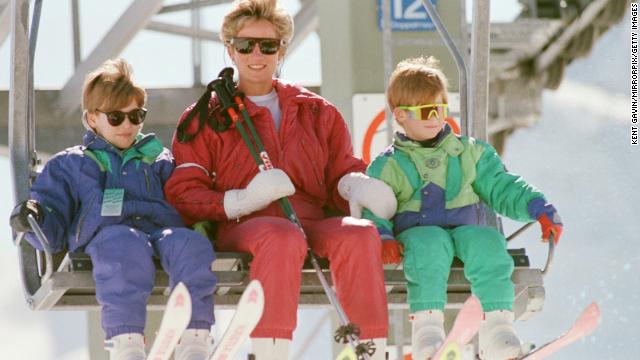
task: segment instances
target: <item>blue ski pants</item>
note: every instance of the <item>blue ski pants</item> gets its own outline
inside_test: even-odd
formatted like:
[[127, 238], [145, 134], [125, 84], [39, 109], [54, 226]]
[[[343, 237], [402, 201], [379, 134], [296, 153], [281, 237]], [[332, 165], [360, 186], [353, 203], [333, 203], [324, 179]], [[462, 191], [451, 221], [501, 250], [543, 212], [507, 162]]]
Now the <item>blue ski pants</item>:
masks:
[[404, 246], [403, 268], [408, 282], [408, 302], [412, 313], [419, 311], [435, 309], [443, 310], [447, 301], [447, 283], [453, 259], [455, 255], [464, 262], [464, 274], [471, 284], [472, 293], [479, 298], [485, 312], [496, 310], [511, 310], [514, 299], [514, 287], [511, 277], [514, 267], [514, 263], [506, 248], [506, 239], [494, 228], [472, 225], [465, 225], [454, 228], [446, 229], [436, 226], [419, 226], [408, 229], [399, 234], [397, 238]]
[[123, 333], [143, 333], [146, 317], [146, 304], [154, 285], [155, 275], [154, 254], [160, 258], [162, 266], [169, 275], [171, 289], [179, 282], [183, 282], [188, 289], [192, 298], [192, 317], [188, 327], [198, 329], [209, 329], [213, 323], [213, 295], [216, 279], [210, 267], [215, 257], [212, 246], [208, 239], [190, 229], [182, 228], [163, 228], [149, 234], [125, 225], [113, 225], [101, 229], [85, 249], [92, 259], [97, 301], [102, 305], [102, 325], [107, 339]]

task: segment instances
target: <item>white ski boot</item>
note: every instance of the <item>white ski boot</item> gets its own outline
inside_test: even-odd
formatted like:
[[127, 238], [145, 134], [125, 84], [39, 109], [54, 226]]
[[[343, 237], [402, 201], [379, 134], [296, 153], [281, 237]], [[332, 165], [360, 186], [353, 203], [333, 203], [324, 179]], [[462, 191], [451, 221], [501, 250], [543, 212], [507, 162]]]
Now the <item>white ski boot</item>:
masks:
[[289, 357], [289, 347], [292, 340], [277, 338], [252, 338], [252, 353], [254, 356], [254, 360], [287, 360]]
[[126, 333], [115, 336], [110, 339], [105, 341], [105, 349], [110, 352], [109, 359], [112, 360], [145, 360], [146, 356], [145, 352], [144, 335], [137, 333]]
[[427, 310], [425, 311], [419, 311], [410, 315], [410, 320], [412, 324], [412, 359], [430, 359], [444, 343], [445, 336], [444, 325], [444, 314], [442, 310]]
[[498, 310], [485, 313], [479, 331], [479, 355], [482, 360], [498, 360], [513, 359], [522, 355], [522, 345], [516, 333], [513, 325], [514, 317], [514, 313], [506, 310]]
[[183, 334], [175, 349], [174, 360], [206, 360], [212, 345], [212, 339], [209, 330], [201, 329], [186, 329]]

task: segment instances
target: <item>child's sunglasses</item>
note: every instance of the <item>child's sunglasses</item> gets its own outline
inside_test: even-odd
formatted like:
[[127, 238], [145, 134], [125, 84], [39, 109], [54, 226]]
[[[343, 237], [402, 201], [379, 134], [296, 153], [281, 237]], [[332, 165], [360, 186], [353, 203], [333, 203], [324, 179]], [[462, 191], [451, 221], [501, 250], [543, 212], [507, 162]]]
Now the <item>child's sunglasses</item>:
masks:
[[124, 121], [126, 116], [133, 125], [138, 125], [142, 123], [145, 119], [147, 112], [147, 110], [143, 108], [138, 108], [126, 113], [121, 111], [115, 111], [105, 112], [100, 110], [96, 110], [105, 114], [110, 125], [114, 127], [121, 125]]
[[414, 106], [398, 106], [399, 109], [401, 109], [410, 111], [411, 119], [418, 120], [427, 120], [434, 116], [439, 119], [441, 110], [443, 114], [443, 118], [447, 117], [448, 104], [430, 104]]
[[256, 38], [238, 37], [236, 38], [232, 38], [228, 43], [234, 46], [235, 50], [242, 54], [250, 54], [254, 49], [256, 44], [258, 44], [261, 53], [265, 55], [271, 55], [276, 54], [279, 49], [282, 44], [283, 46], [283, 41], [279, 39], [269, 38]]

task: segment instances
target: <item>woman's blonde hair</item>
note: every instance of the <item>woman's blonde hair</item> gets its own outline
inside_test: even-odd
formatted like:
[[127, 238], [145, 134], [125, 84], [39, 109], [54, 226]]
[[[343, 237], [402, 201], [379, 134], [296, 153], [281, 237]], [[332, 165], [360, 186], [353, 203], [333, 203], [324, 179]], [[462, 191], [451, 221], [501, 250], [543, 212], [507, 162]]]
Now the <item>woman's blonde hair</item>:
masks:
[[146, 91], [141, 87], [133, 82], [133, 71], [131, 65], [125, 60], [121, 58], [106, 60], [101, 66], [86, 76], [83, 91], [82, 106], [84, 111], [93, 112], [97, 110], [105, 112], [116, 110], [126, 107], [134, 100], [142, 108], [146, 101]]
[[284, 8], [280, 6], [276, 0], [239, 0], [234, 3], [232, 8], [224, 18], [220, 35], [221, 40], [227, 45], [231, 39], [236, 36], [241, 29], [250, 21], [265, 20], [269, 21], [273, 25], [278, 36], [284, 43], [285, 48], [293, 36], [294, 25], [292, 17]]
[[448, 103], [447, 94], [448, 82], [446, 77], [439, 66], [439, 61], [435, 58], [431, 56], [405, 59], [398, 64], [391, 76], [387, 91], [387, 102], [391, 110], [399, 106], [415, 106], [424, 104], [442, 94], [443, 103]]

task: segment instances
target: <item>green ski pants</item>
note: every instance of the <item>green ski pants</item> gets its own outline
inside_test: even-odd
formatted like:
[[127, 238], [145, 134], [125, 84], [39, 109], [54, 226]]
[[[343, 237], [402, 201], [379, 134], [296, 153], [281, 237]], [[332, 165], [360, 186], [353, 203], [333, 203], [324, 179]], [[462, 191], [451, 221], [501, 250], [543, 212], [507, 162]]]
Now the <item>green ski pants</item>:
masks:
[[479, 298], [485, 312], [496, 310], [511, 310], [514, 299], [514, 286], [511, 280], [514, 264], [506, 249], [506, 239], [495, 228], [472, 225], [465, 225], [447, 230], [437, 226], [420, 226], [408, 229], [399, 234], [397, 238], [404, 246], [403, 268], [408, 282], [408, 301], [411, 312], [434, 309], [443, 310], [447, 301], [447, 283], [453, 259], [456, 255], [464, 264], [464, 274], [471, 284], [472, 293]]

